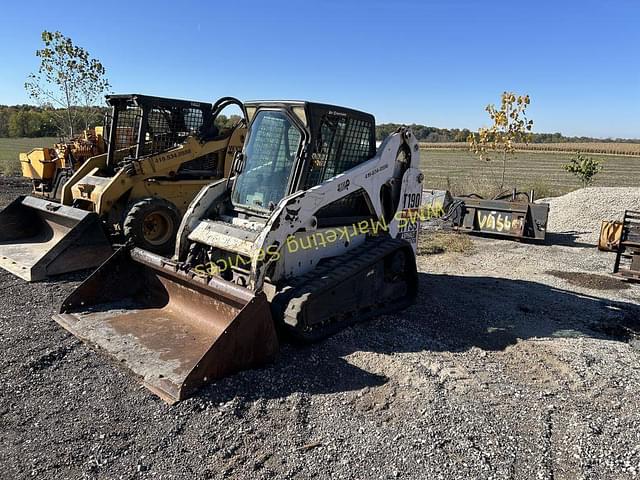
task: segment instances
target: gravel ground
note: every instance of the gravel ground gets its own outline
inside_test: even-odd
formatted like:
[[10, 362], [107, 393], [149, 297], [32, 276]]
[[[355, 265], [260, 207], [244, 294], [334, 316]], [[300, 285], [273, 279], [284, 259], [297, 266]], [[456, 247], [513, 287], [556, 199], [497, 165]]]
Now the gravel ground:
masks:
[[598, 240], [602, 220], [622, 220], [624, 209], [640, 211], [640, 188], [628, 188], [614, 187], [606, 188], [592, 187], [578, 190], [556, 198], [541, 200], [550, 204], [549, 227], [550, 231], [566, 235], [571, 235], [575, 238], [585, 242], [596, 244]]
[[[61, 301], [87, 273], [79, 273], [32, 285], [0, 272], [1, 321], [0, 382], [0, 477], [5, 478], [430, 478], [523, 478], [550, 479], [633, 478], [640, 474], [639, 354], [635, 334], [640, 308], [640, 287], [609, 279], [613, 256], [599, 252], [587, 241], [562, 231], [550, 235], [552, 245], [531, 245], [509, 241], [474, 239], [474, 252], [420, 257], [421, 281], [419, 303], [405, 311], [350, 328], [319, 344], [308, 347], [284, 346], [276, 363], [230, 377], [204, 389], [197, 396], [170, 408], [137, 384], [126, 373], [61, 329], [49, 318]], [[5, 204], [26, 186], [0, 179], [0, 203]]]

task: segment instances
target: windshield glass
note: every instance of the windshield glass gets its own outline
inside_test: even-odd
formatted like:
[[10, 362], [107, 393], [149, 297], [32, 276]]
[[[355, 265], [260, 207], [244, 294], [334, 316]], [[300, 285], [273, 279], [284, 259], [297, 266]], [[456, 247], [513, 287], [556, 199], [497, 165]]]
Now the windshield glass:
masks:
[[245, 150], [245, 158], [243, 170], [237, 177], [232, 196], [233, 204], [248, 206], [252, 208], [269, 210], [270, 204], [277, 204], [285, 195], [297, 151], [301, 142], [302, 134], [289, 117], [282, 111], [260, 111], [251, 125], [248, 144]]

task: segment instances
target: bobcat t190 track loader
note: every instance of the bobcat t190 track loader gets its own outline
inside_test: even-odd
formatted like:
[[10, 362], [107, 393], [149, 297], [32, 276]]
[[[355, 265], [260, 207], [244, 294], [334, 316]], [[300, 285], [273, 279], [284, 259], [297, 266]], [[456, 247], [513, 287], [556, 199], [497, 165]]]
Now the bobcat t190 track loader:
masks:
[[216, 118], [223, 109], [232, 104], [245, 108], [240, 101], [230, 97], [223, 97], [214, 104], [129, 94], [107, 96], [107, 103], [113, 108], [107, 122], [107, 152], [87, 159], [63, 186], [61, 203], [31, 196], [21, 196], [0, 212], [0, 267], [28, 281], [41, 280], [48, 276], [98, 266], [113, 253], [111, 243], [129, 242], [156, 253], [168, 254], [172, 252], [181, 218], [191, 201], [203, 186], [229, 173], [235, 153], [242, 148], [246, 128], [243, 121], [234, 127], [221, 129], [216, 126]]
[[190, 206], [180, 226], [174, 258], [169, 259], [138, 248], [120, 250], [83, 283], [64, 302], [55, 320], [75, 335], [107, 352], [129, 368], [149, 389], [170, 403], [187, 397], [205, 383], [230, 373], [266, 362], [278, 352], [277, 330], [308, 342], [325, 337], [347, 324], [407, 306], [414, 298], [418, 284], [415, 257], [423, 175], [419, 169], [419, 146], [409, 129], [401, 129], [387, 138], [376, 152], [374, 118], [369, 114], [334, 106], [306, 102], [281, 101], [245, 103], [250, 125], [243, 151], [236, 156], [231, 178], [212, 183], [201, 190]]

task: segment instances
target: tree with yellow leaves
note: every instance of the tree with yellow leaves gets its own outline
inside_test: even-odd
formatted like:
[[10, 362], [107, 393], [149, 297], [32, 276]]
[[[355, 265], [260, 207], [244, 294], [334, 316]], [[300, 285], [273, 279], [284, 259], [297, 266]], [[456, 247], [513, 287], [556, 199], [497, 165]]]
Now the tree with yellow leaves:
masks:
[[530, 103], [530, 95], [517, 95], [512, 92], [504, 91], [501, 97], [501, 103], [499, 108], [492, 104], [488, 105], [485, 109], [488, 113], [493, 124], [490, 128], [481, 127], [476, 134], [472, 133], [468, 136], [469, 149], [482, 160], [489, 162], [494, 161], [496, 157], [502, 159], [502, 173], [499, 188], [504, 190], [507, 161], [515, 152], [515, 143], [526, 143], [530, 141], [533, 122], [526, 117], [526, 110]]

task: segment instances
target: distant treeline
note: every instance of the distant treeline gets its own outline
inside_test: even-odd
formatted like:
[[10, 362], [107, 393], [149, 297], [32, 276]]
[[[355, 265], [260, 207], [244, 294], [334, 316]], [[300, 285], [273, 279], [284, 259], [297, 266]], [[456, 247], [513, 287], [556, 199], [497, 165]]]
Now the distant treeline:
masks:
[[[409, 125], [419, 142], [441, 143], [446, 142], [466, 142], [468, 137], [471, 132], [469, 129], [452, 129], [431, 127], [415, 124]], [[640, 139], [603, 139], [588, 137], [568, 137], [564, 136], [560, 133], [534, 133], [532, 136], [532, 143], [590, 143], [594, 142], [601, 143], [618, 143], [622, 142], [635, 143], [640, 143]], [[384, 123], [376, 126], [376, 134], [377, 140], [382, 140], [402, 125], [394, 123]]]
[[[0, 105], [0, 138], [7, 137], [54, 137], [61, 134], [58, 127], [60, 122], [56, 122], [56, 117], [60, 117], [61, 111], [29, 105], [18, 105], [12, 106]], [[410, 125], [418, 141], [435, 143], [452, 142], [465, 142], [471, 131], [467, 129], [452, 129], [431, 127], [417, 124]], [[587, 137], [566, 137], [559, 133], [534, 133], [532, 143], [562, 143], [619, 142], [640, 143], [640, 139], [602, 139]], [[92, 107], [88, 109], [79, 106], [75, 111], [76, 117], [74, 131], [79, 132], [87, 126], [91, 127], [103, 124], [104, 114], [108, 111], [107, 107]], [[395, 131], [401, 124], [385, 123], [376, 126], [376, 135], [378, 140], [382, 140]]]
[[[45, 108], [28, 105], [18, 105], [12, 106], [0, 105], [0, 138], [7, 137], [17, 138], [22, 137], [53, 137], [58, 136], [62, 133], [58, 127], [60, 123], [59, 119], [63, 112], [58, 109]], [[74, 131], [79, 132], [87, 126], [91, 127], [102, 124], [104, 115], [107, 111], [107, 107], [76, 107], [73, 112], [75, 118], [74, 123]]]

